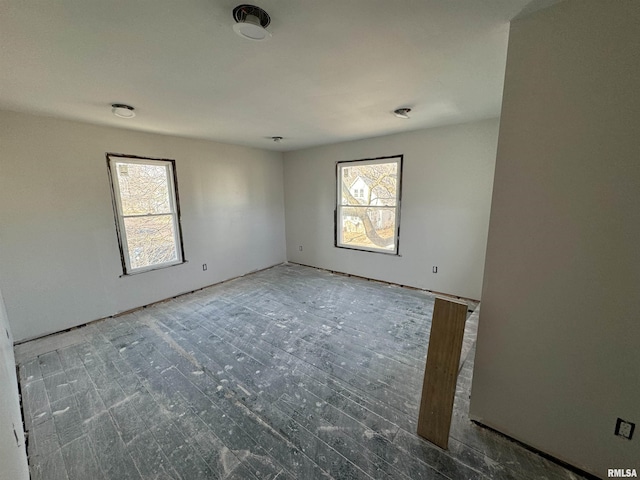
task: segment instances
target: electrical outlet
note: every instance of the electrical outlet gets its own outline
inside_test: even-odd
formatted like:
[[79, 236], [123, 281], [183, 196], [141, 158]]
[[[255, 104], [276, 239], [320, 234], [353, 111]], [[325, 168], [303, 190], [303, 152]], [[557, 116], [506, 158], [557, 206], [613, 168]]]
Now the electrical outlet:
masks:
[[299, 251], [303, 252], [301, 251], [303, 251], [303, 247], [301, 244], [299, 247]]
[[203, 264], [202, 267], [203, 271], [207, 271], [207, 264]]
[[438, 268], [437, 266], [433, 266], [432, 269], [432, 273], [436, 274], [438, 272]]
[[624, 420], [620, 418], [617, 418], [616, 426], [615, 431], [615, 435], [620, 436], [627, 439], [631, 439], [635, 428], [635, 424], [631, 422]]

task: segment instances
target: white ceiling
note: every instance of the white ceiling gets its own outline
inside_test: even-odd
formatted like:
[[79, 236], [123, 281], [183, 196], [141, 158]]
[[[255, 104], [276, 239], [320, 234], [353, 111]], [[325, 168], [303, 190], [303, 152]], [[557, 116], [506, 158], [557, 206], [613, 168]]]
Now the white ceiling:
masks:
[[[233, 33], [232, 9], [244, 0], [0, 0], [0, 109], [28, 112], [144, 131], [171, 134], [276, 150], [287, 150], [498, 116], [501, 102], [509, 20], [543, 0], [304, 0], [253, 0], [270, 14], [272, 38], [265, 42], [250, 42]], [[136, 107], [137, 117], [127, 121], [111, 115], [110, 103], [126, 103]], [[398, 107], [412, 107], [411, 120], [396, 119], [391, 112]], [[282, 144], [272, 143], [271, 136], [284, 136]]]

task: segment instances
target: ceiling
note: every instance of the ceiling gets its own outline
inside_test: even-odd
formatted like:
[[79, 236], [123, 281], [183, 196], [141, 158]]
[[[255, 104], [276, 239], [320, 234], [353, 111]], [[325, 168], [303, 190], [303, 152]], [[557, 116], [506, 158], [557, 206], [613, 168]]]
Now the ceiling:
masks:
[[[509, 20], [550, 0], [254, 0], [271, 15], [270, 41], [252, 42], [234, 34], [232, 10], [241, 0], [0, 0], [0, 109], [32, 113], [142, 131], [176, 135], [282, 151], [499, 116], [501, 101]], [[137, 117], [126, 120], [112, 116], [110, 104], [123, 103], [135, 106]], [[414, 109], [409, 120], [396, 119], [391, 112], [400, 106]], [[273, 143], [271, 136], [284, 136], [282, 143]]]

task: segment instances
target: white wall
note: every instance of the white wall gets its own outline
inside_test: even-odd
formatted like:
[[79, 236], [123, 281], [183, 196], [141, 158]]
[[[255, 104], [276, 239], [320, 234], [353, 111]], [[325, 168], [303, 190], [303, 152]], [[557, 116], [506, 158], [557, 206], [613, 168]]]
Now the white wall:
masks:
[[617, 416], [640, 425], [640, 324], [638, 312], [640, 289], [640, 2], [633, 0], [569, 0], [513, 23], [511, 28], [487, 254], [470, 414], [477, 420], [604, 479], [608, 468], [640, 468], [640, 431], [631, 442], [613, 435]]
[[0, 467], [0, 480], [28, 480], [29, 476], [27, 458], [16, 374], [16, 368], [13, 349], [13, 342], [2, 295], [0, 291]]
[[[497, 141], [498, 120], [493, 119], [468, 124], [423, 130], [285, 153], [285, 198], [287, 257], [289, 261], [476, 299], [480, 298], [492, 184]], [[336, 192], [335, 163], [339, 161], [389, 156], [404, 153], [401, 217], [400, 256], [348, 250], [334, 247], [334, 215]], [[439, 267], [438, 274], [431, 273], [434, 265]]]
[[[4, 293], [7, 312], [16, 341], [43, 335], [153, 302], [284, 261], [285, 257], [282, 153], [168, 136], [148, 134], [9, 112], [0, 112], [0, 287]], [[105, 156], [105, 151], [175, 159], [181, 207], [186, 264], [123, 278], [117, 241]], [[202, 263], [208, 263], [208, 271], [202, 271]]]

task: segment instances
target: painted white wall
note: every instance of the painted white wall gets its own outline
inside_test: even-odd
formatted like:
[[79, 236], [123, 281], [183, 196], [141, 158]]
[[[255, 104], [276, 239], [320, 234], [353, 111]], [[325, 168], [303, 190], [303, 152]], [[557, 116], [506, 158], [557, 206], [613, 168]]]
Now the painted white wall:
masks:
[[[480, 298], [499, 120], [492, 119], [467, 124], [423, 130], [284, 153], [285, 202], [287, 255], [289, 261], [328, 269], [471, 298]], [[335, 163], [339, 161], [389, 156], [404, 153], [399, 256], [343, 249], [334, 247], [334, 215], [336, 192]], [[432, 274], [432, 266], [438, 266], [438, 274]]]
[[22, 419], [21, 413], [13, 345], [13, 341], [2, 295], [0, 291], [0, 466], [0, 480], [29, 480], [29, 475]]
[[[4, 293], [7, 312], [16, 341], [44, 335], [166, 298], [285, 261], [282, 153], [196, 140], [142, 133], [9, 112], [0, 112], [0, 287]], [[122, 274], [105, 155], [105, 151], [175, 159], [181, 207], [186, 264], [121, 278]], [[208, 264], [208, 271], [201, 270], [204, 263]]]
[[472, 418], [604, 479], [608, 468], [640, 468], [640, 433], [631, 442], [613, 435], [617, 416], [640, 425], [640, 323], [638, 315], [640, 292], [640, 2], [632, 0], [569, 0], [512, 23], [501, 121], [471, 405]]

